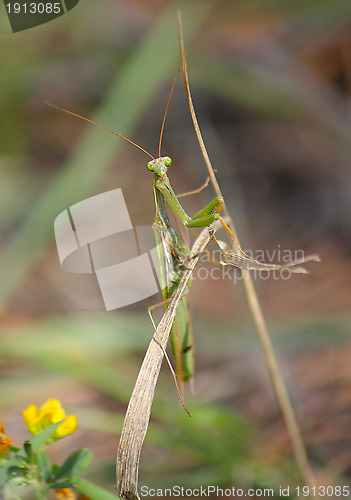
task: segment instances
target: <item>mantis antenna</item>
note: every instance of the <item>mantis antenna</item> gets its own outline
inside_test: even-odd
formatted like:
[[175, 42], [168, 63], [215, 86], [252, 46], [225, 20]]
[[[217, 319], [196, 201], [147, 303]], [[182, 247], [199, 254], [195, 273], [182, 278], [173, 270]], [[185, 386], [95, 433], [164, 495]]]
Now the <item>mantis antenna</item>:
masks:
[[172, 95], [174, 90], [177, 79], [182, 68], [182, 63], [179, 67], [174, 79], [169, 95], [166, 106], [165, 110], [161, 127], [159, 140], [158, 151], [158, 156], [161, 157], [161, 148], [163, 135], [165, 124], [167, 114]]
[[46, 104], [56, 109], [76, 117], [89, 123], [97, 126], [117, 136], [126, 141], [137, 148], [142, 151], [147, 155], [153, 160], [155, 159], [149, 152], [134, 142], [122, 135], [106, 127], [91, 120], [73, 112], [67, 110], [58, 106], [52, 104], [46, 101], [44, 101]]

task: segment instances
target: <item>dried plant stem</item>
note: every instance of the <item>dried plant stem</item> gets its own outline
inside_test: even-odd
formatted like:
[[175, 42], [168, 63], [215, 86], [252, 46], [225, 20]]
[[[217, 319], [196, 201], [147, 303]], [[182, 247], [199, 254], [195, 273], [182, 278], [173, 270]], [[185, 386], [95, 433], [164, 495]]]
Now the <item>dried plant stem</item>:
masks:
[[289, 433], [298, 465], [300, 470], [301, 476], [307, 486], [311, 487], [315, 485], [314, 475], [310, 466], [305, 448], [296, 418], [287, 391], [286, 386], [282, 377], [273, 348], [270, 336], [250, 273], [251, 272], [243, 270], [243, 281], [248, 302], [261, 344], [263, 348], [275, 392]]
[[[249, 272], [242, 269], [244, 286], [247, 299], [250, 309], [266, 359], [272, 382], [279, 405], [290, 437], [301, 476], [305, 484], [310, 487], [315, 485], [314, 475], [310, 466], [300, 431], [288, 394], [283, 378], [278, 365], [267, 326], [263, 314], [252, 279]], [[185, 54], [182, 33], [182, 24], [180, 11], [178, 11], [178, 22], [180, 46], [184, 81], [191, 115], [198, 140], [208, 171], [215, 193], [218, 197], [222, 195], [218, 182], [202, 137], [191, 95], [187, 72]], [[223, 214], [228, 220], [228, 224], [235, 237], [235, 246], [237, 251], [240, 245], [233, 221], [229, 215], [225, 204], [223, 207]]]
[[[180, 300], [184, 294], [189, 278], [199, 259], [201, 253], [209, 242], [209, 232], [207, 227], [196, 240], [190, 252], [188, 266], [182, 278], [178, 288], [160, 322], [148, 348], [138, 375], [137, 379], [127, 410], [117, 452], [116, 472], [117, 476], [117, 492], [121, 499], [138, 500], [137, 484], [140, 452], [147, 431], [155, 389], [170, 332]], [[214, 231], [219, 228], [220, 224], [213, 224]]]

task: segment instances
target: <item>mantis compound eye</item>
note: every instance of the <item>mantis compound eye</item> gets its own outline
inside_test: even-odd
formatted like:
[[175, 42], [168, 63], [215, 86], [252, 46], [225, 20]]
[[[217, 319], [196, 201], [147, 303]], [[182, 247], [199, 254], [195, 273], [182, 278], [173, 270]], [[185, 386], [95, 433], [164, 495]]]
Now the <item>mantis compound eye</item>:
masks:
[[152, 161], [151, 161], [147, 163], [147, 169], [151, 171], [154, 171], [154, 166]]
[[169, 167], [170, 166], [172, 161], [170, 157], [166, 156], [165, 158], [164, 156], [164, 163], [166, 167]]

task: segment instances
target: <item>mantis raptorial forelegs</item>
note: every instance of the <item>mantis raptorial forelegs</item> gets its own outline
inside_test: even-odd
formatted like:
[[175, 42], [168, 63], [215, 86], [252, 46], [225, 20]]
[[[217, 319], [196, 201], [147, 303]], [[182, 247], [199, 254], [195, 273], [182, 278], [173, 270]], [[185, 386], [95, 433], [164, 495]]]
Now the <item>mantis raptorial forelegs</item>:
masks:
[[[216, 221], [220, 221], [234, 243], [234, 235], [224, 221], [220, 214], [224, 203], [224, 200], [222, 196], [216, 196], [204, 207], [192, 217], [188, 215], [180, 204], [170, 184], [166, 172], [163, 175], [159, 176], [155, 184], [155, 188], [160, 191], [171, 208], [182, 222], [184, 226], [191, 228], [199, 228], [206, 227]], [[160, 158], [150, 163], [149, 161], [148, 168], [155, 171], [155, 162], [164, 161], [164, 158]]]

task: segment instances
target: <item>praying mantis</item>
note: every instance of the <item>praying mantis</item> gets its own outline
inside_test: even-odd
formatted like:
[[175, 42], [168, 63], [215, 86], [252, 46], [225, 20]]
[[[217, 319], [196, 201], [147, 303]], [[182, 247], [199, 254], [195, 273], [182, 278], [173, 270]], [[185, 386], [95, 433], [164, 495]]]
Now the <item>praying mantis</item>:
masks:
[[[234, 237], [220, 214], [224, 201], [223, 196], [216, 196], [203, 208], [192, 217], [186, 213], [173, 190], [166, 172], [171, 164], [171, 159], [167, 156], [161, 158], [161, 145], [164, 126], [170, 100], [179, 71], [178, 69], [168, 100], [163, 120], [159, 142], [159, 154], [156, 159], [146, 150], [126, 137], [82, 116], [49, 103], [47, 104], [59, 110], [79, 118], [106, 130], [125, 140], [148, 155], [152, 159], [147, 164], [147, 169], [153, 173], [153, 186], [155, 206], [155, 219], [152, 227], [154, 235], [156, 254], [159, 268], [160, 286], [162, 293], [163, 302], [166, 308], [168, 303], [178, 286], [183, 274], [189, 250], [169, 220], [166, 204], [185, 227], [192, 228], [201, 228], [208, 227], [217, 220], [221, 222], [233, 241]], [[185, 294], [180, 302], [170, 335], [171, 344], [176, 366], [176, 377], [166, 354], [166, 358], [170, 366], [176, 384], [178, 395], [182, 402], [178, 385], [188, 381], [192, 378], [194, 371], [194, 364], [192, 332], [187, 296]], [[148, 308], [148, 313], [155, 330], [155, 326], [151, 311], [160, 304]], [[207, 183], [203, 187], [193, 192], [199, 192]]]
[[[125, 140], [147, 154], [152, 159], [147, 164], [147, 169], [154, 174], [153, 186], [155, 205], [155, 219], [153, 225], [156, 252], [159, 268], [160, 284], [165, 308], [174, 293], [181, 279], [189, 250], [171, 223], [167, 214], [166, 203], [186, 228], [201, 228], [208, 227], [215, 221], [219, 220], [233, 240], [233, 235], [220, 214], [224, 201], [222, 196], [216, 197], [192, 217], [186, 213], [173, 190], [166, 172], [171, 164], [171, 159], [167, 156], [162, 158], [160, 155], [163, 126], [161, 132], [159, 144], [159, 157], [155, 159], [150, 153], [140, 146], [122, 135], [80, 115], [54, 105], [46, 103], [54, 108], [74, 116], [106, 130]], [[178, 387], [177, 380], [181, 383], [191, 380], [194, 372], [194, 364], [191, 323], [189, 317], [188, 301], [185, 295], [181, 299], [171, 333], [171, 343], [176, 365], [177, 381], [171, 366], [172, 374], [175, 380], [179, 397], [181, 398]], [[152, 323], [156, 331], [151, 312], [158, 305], [149, 307], [148, 312]], [[167, 114], [168, 103], [162, 124]]]
[[[161, 286], [164, 302], [168, 301], [174, 293], [181, 280], [186, 258], [190, 252], [170, 222], [166, 208], [166, 202], [185, 227], [192, 228], [199, 228], [208, 227], [218, 219], [229, 232], [231, 232], [219, 214], [223, 205], [223, 198], [219, 196], [216, 197], [192, 217], [185, 212], [173, 190], [166, 172], [171, 164], [171, 158], [166, 156], [158, 158], [148, 162], [147, 167], [155, 175], [153, 180], [155, 204], [155, 217], [153, 229], [157, 253], [157, 258], [160, 265]], [[172, 328], [170, 338], [176, 365], [177, 376], [180, 383], [188, 381], [193, 377], [194, 365], [191, 324], [189, 316], [187, 297], [183, 296], [179, 304], [177, 312]], [[152, 322], [155, 327], [151, 314], [151, 308], [149, 308], [149, 314]]]
[[[153, 188], [155, 207], [155, 216], [153, 226], [156, 254], [159, 269], [160, 285], [164, 305], [166, 309], [182, 278], [189, 254], [189, 249], [169, 219], [167, 211], [167, 206], [171, 209], [176, 218], [187, 228], [208, 228], [212, 239], [220, 247], [222, 254], [222, 259], [218, 264], [249, 270], [256, 269], [277, 270], [289, 267], [294, 272], [305, 272], [304, 268], [295, 266], [309, 260], [318, 260], [317, 256], [312, 256], [292, 262], [286, 263], [282, 266], [271, 264], [263, 264], [248, 256], [236, 245], [241, 255], [233, 251], [227, 243], [217, 240], [212, 229], [212, 224], [219, 221], [229, 236], [232, 243], [235, 243], [234, 235], [220, 214], [224, 204], [223, 196], [216, 196], [192, 217], [186, 213], [172, 187], [167, 173], [172, 162], [170, 157], [161, 155], [161, 146], [164, 126], [170, 100], [179, 72], [183, 69], [184, 79], [187, 86], [187, 77], [184, 52], [182, 50], [182, 62], [174, 80], [168, 99], [163, 119], [159, 140], [158, 154], [156, 158], [145, 149], [131, 140], [108, 128], [78, 114], [48, 103], [50, 106], [110, 132], [134, 146], [146, 154], [151, 159], [147, 164], [147, 169], [153, 173]], [[175, 382], [179, 398], [185, 409], [179, 389], [182, 384], [191, 380], [194, 374], [193, 336], [189, 312], [187, 294], [181, 297], [172, 327], [170, 338], [175, 364], [175, 373], [165, 351], [164, 352]], [[152, 306], [147, 310], [155, 331], [157, 331], [151, 313], [156, 306]], [[188, 89], [186, 85], [189, 107], [191, 105]]]

